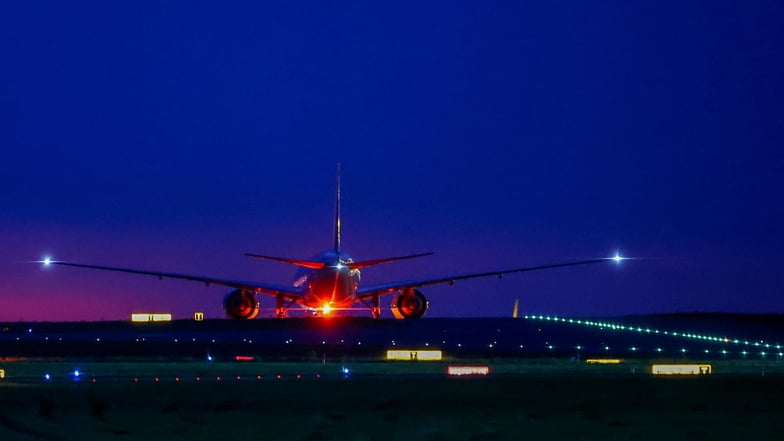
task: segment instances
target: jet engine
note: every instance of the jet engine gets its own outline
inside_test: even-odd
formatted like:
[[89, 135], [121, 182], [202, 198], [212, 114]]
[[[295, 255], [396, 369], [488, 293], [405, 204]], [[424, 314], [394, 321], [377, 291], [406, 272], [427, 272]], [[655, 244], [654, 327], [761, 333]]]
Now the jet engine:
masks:
[[430, 305], [421, 291], [413, 289], [408, 289], [394, 296], [391, 303], [391, 309], [393, 316], [397, 319], [422, 318]]
[[227, 315], [229, 318], [250, 320], [256, 318], [260, 309], [260, 303], [252, 292], [239, 289], [237, 289], [228, 293], [224, 298], [223, 305]]

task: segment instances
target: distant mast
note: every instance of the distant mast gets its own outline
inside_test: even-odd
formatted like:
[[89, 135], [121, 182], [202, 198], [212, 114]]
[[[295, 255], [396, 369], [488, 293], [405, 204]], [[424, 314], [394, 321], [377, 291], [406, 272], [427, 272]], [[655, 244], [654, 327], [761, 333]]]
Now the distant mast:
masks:
[[340, 184], [340, 163], [337, 164], [335, 199], [335, 210], [334, 233], [334, 238], [333, 247], [334, 251], [338, 254], [340, 253], [341, 241], [341, 216], [340, 212], [341, 204], [340, 197], [341, 199]]

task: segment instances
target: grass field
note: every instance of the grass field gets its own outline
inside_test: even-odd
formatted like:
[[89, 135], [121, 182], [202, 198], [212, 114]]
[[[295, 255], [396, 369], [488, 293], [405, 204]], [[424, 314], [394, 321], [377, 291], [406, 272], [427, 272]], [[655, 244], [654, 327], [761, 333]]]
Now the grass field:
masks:
[[[575, 375], [644, 374], [650, 372], [651, 364], [662, 360], [628, 359], [617, 365], [591, 365], [578, 360], [551, 358], [500, 358], [492, 359], [448, 360], [437, 362], [388, 362], [379, 360], [353, 359], [290, 362], [286, 361], [261, 361], [245, 362], [223, 361], [208, 362], [204, 360], [183, 359], [179, 360], [165, 359], [86, 359], [66, 360], [36, 359], [6, 362], [0, 359], [0, 369], [5, 369], [10, 382], [23, 377], [39, 379], [47, 372], [54, 377], [67, 378], [76, 368], [86, 377], [126, 377], [131, 376], [171, 378], [175, 377], [252, 375], [273, 376], [279, 374], [289, 376], [298, 374], [307, 375], [321, 374], [325, 376], [338, 375], [342, 367], [349, 367], [355, 376], [442, 375], [449, 364], [490, 365], [494, 375]], [[773, 360], [711, 360], [714, 372], [718, 374], [759, 375], [784, 375], [784, 362]], [[675, 360], [669, 359], [664, 362], [690, 362], [683, 359]]]
[[[85, 373], [81, 382], [58, 378], [50, 382], [13, 383], [14, 373], [38, 374], [41, 370], [69, 372], [74, 363], [34, 361], [5, 364], [9, 377], [0, 384], [0, 440], [180, 439], [417, 440], [608, 439], [673, 440], [781, 438], [784, 428], [784, 377], [777, 374], [721, 375], [691, 378], [654, 378], [645, 374], [632, 374], [630, 365], [593, 367], [555, 360], [539, 360], [526, 363], [492, 363], [494, 375], [486, 378], [448, 378], [443, 374], [444, 364], [349, 363], [354, 373], [345, 380], [338, 373], [341, 363], [180, 363], [146, 362], [79, 363]], [[218, 383], [213, 376], [247, 375], [264, 370], [264, 380], [225, 378]], [[206, 375], [212, 380], [174, 382], [173, 377], [182, 373]], [[143, 370], [148, 375], [136, 384], [129, 378]], [[162, 372], [159, 383], [152, 381], [153, 371]], [[317, 371], [328, 372], [316, 381]], [[379, 376], [392, 369], [393, 375]], [[97, 382], [88, 381], [94, 373]], [[276, 380], [276, 371], [284, 377]]]

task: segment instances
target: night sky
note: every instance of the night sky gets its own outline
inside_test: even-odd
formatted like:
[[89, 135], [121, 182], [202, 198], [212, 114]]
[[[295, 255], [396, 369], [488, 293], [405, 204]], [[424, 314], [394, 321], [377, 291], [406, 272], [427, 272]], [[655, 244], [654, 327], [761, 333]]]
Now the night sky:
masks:
[[[784, 152], [784, 4], [778, 1], [633, 2], [260, 2], [8, 2], [0, 7], [0, 321], [127, 319], [131, 312], [172, 312], [178, 318], [203, 310], [208, 317], [222, 317], [221, 301], [227, 289], [190, 282], [60, 267], [44, 269], [28, 262], [47, 256], [70, 261], [280, 283], [292, 282], [295, 267], [245, 258], [243, 252], [307, 258], [331, 246], [335, 167], [342, 165], [344, 247], [356, 260], [432, 251], [433, 256], [363, 270], [363, 284], [624, 254], [645, 259], [462, 282], [423, 290], [430, 300], [429, 316], [507, 316], [518, 298], [521, 311], [572, 316], [701, 311], [784, 313]], [[262, 307], [272, 307], [273, 299], [262, 296]]]

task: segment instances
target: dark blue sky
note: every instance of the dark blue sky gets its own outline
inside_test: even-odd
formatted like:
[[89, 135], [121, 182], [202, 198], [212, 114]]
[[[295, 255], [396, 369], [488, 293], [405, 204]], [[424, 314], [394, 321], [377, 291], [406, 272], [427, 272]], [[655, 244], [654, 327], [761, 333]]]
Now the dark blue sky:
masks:
[[191, 283], [63, 268], [45, 270], [23, 263], [48, 254], [60, 259], [285, 283], [294, 275], [290, 266], [244, 258], [244, 251], [304, 258], [330, 246], [334, 164], [343, 163], [345, 248], [360, 259], [432, 250], [435, 256], [364, 270], [364, 283], [503, 268], [623, 253], [649, 259], [612, 265], [533, 273], [427, 289], [432, 316], [509, 315], [517, 297], [522, 311], [574, 315], [601, 315], [679, 311], [784, 312], [784, 212], [782, 208], [784, 124], [784, 7], [777, 1], [729, 2], [434, 2], [381, 5], [372, 2], [228, 4], [209, 2], [71, 3], [18, 1], [0, 7], [0, 320], [125, 319], [132, 310], [220, 316], [223, 289]]

